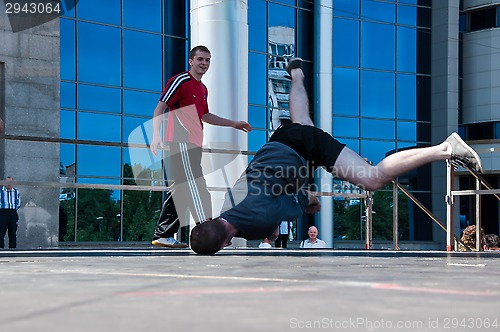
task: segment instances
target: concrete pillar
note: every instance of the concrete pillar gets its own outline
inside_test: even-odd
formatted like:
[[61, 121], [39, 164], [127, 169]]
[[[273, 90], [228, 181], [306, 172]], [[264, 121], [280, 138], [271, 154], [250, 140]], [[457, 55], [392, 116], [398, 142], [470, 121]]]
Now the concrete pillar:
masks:
[[[228, 1], [210, 0], [191, 0], [191, 47], [202, 44], [209, 48], [212, 56], [210, 69], [202, 79], [209, 89], [209, 104], [210, 112], [220, 116], [234, 120], [248, 120], [248, 44], [247, 1], [241, 0]], [[208, 186], [219, 187], [231, 187], [247, 165], [247, 158], [241, 155], [237, 156], [233, 154], [207, 154], [204, 158], [203, 165]], [[247, 134], [232, 128], [225, 128], [205, 125], [204, 131], [205, 135], [204, 142], [205, 147], [237, 150], [247, 150]], [[218, 215], [224, 199], [224, 192], [218, 191], [213, 191], [212, 196], [214, 216]], [[246, 246], [245, 241], [233, 241], [234, 246]]]
[[[452, 132], [457, 130], [458, 118], [459, 87], [458, 83], [459, 73], [459, 10], [460, 0], [450, 0], [448, 1], [432, 1], [432, 18], [431, 61], [432, 65], [431, 72], [432, 97], [431, 106], [432, 140], [432, 144], [439, 144]], [[442, 222], [446, 219], [446, 205], [444, 199], [446, 192], [446, 168], [444, 163], [432, 163], [433, 178], [432, 183], [432, 209], [437, 218]], [[445, 249], [445, 234], [438, 226], [434, 225], [433, 230], [433, 240], [440, 243]], [[454, 224], [459, 227], [458, 219]]]
[[[2, 173], [0, 179], [10, 176], [19, 181], [57, 182], [59, 178], [59, 145], [55, 143], [48, 143], [31, 139], [30, 137], [47, 138], [59, 138], [59, 89], [60, 83], [59, 18], [23, 31], [13, 32], [2, 3], [0, 5], [0, 64], [1, 70], [0, 77], [3, 81], [0, 86], [3, 90], [0, 94], [5, 126], [5, 137], [1, 137], [0, 160]], [[20, 190], [22, 206], [19, 212], [20, 217], [17, 234], [17, 248], [53, 247], [58, 245], [58, 189], [36, 187], [16, 186]], [[14, 138], [20, 135], [25, 141]]]
[[[315, 125], [332, 135], [333, 127], [332, 109], [333, 101], [332, 97], [333, 87], [333, 65], [331, 56], [333, 53], [333, 0], [319, 0], [315, 1], [314, 14], [314, 26], [315, 50], [314, 67], [315, 91], [314, 95]], [[333, 247], [333, 201], [332, 197], [321, 197], [321, 210], [316, 217], [316, 223], [319, 227], [319, 237], [326, 242], [329, 247]], [[323, 169], [317, 171], [317, 181], [320, 191], [332, 191], [332, 175]]]

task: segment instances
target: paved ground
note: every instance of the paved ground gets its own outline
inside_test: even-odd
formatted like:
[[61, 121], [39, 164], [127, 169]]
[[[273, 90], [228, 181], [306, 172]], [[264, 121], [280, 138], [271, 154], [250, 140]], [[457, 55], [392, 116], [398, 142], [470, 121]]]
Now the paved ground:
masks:
[[498, 331], [500, 327], [500, 253], [467, 253], [315, 250], [225, 250], [214, 256], [196, 256], [189, 249], [173, 250], [145, 247], [135, 248], [84, 250], [75, 248], [28, 251], [0, 251], [0, 331], [30, 332], [69, 331], [176, 331], [292, 331], [296, 330], [375, 331]]

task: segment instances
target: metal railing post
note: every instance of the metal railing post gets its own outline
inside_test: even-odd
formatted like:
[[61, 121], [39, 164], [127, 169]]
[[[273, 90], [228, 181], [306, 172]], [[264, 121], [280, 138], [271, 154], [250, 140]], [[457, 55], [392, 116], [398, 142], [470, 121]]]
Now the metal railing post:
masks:
[[447, 160], [447, 192], [445, 200], [447, 205], [447, 209], [446, 238], [447, 244], [446, 248], [448, 252], [453, 251], [455, 246], [454, 235], [454, 198], [452, 194], [452, 190], [454, 189], [454, 168], [450, 160]]
[[367, 191], [367, 196], [365, 200], [366, 204], [366, 208], [365, 212], [366, 218], [366, 233], [365, 238], [366, 236], [365, 248], [368, 250], [372, 249], [372, 222], [373, 200], [373, 194], [371, 191]]
[[398, 190], [396, 182], [393, 182], [393, 250], [400, 250], [398, 242], [398, 232], [399, 234], [398, 225]]
[[[477, 251], [481, 251], [481, 221], [481, 215], [480, 206], [481, 200], [481, 196], [479, 193], [475, 195], [475, 207], [476, 227], [476, 249]], [[481, 188], [481, 183], [478, 178], [477, 180], [476, 178], [476, 190], [480, 190]]]

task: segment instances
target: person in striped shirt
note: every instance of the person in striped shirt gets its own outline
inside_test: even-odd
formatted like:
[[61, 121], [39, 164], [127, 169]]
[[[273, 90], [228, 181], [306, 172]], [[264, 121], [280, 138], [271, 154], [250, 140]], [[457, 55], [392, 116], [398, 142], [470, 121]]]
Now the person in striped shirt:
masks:
[[[17, 188], [13, 188], [11, 184], [5, 184], [0, 191], [0, 248], [4, 248], [4, 238], [6, 233], [8, 234], [9, 244], [9, 248], [16, 248], [17, 244], [16, 237], [18, 219], [19, 219], [17, 211], [20, 207], [21, 202], [19, 190]], [[13, 177], [7, 177], [5, 181], [13, 181]]]
[[157, 155], [159, 146], [163, 148], [163, 142], [160, 132], [164, 114], [166, 112], [165, 138], [169, 152], [164, 154], [164, 164], [167, 180], [173, 181], [174, 186], [167, 193], [153, 238], [152, 245], [173, 248], [184, 248], [188, 245], [177, 241], [174, 237], [181, 225], [189, 225], [187, 210], [191, 213], [196, 223], [212, 217], [211, 196], [207, 188], [201, 165], [203, 134], [203, 122], [218, 126], [232, 127], [247, 132], [252, 130], [251, 126], [245, 121], [235, 121], [221, 117], [209, 112], [208, 103], [208, 88], [200, 81], [210, 66], [211, 54], [207, 47], [200, 45], [191, 50], [189, 56], [189, 70], [176, 75], [169, 79], [162, 93], [159, 101], [154, 111], [153, 124], [153, 138], [149, 147], [153, 154]]

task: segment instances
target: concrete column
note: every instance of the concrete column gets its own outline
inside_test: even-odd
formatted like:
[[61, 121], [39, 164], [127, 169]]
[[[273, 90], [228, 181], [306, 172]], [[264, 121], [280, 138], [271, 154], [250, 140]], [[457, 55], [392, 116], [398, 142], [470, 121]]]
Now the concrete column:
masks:
[[[458, 124], [458, 113], [459, 91], [458, 80], [459, 70], [459, 25], [459, 0], [451, 0], [447, 1], [432, 1], [432, 35], [431, 46], [432, 50], [431, 59], [432, 66], [431, 70], [432, 98], [431, 106], [432, 136], [432, 144], [440, 143], [452, 132], [457, 130]], [[432, 186], [432, 209], [437, 218], [443, 222], [446, 218], [446, 205], [444, 199], [446, 192], [446, 168], [444, 163], [433, 163], [432, 168], [433, 175]], [[433, 240], [442, 244], [442, 248], [445, 249], [445, 233], [434, 224], [433, 233]], [[458, 219], [454, 224], [459, 227]]]
[[[220, 116], [234, 120], [248, 120], [248, 44], [247, 1], [241, 0], [228, 1], [210, 0], [191, 0], [191, 47], [201, 44], [209, 48], [212, 56], [210, 69], [202, 79], [209, 89], [209, 104], [210, 112]], [[233, 154], [207, 154], [204, 158], [203, 165], [208, 186], [219, 187], [231, 187], [247, 165], [247, 158], [241, 155], [237, 156]], [[247, 134], [232, 128], [225, 128], [205, 125], [204, 131], [205, 135], [204, 145], [210, 148], [216, 148], [238, 150], [247, 150]], [[224, 192], [218, 191], [213, 191], [212, 196], [214, 215], [218, 215], [224, 199]], [[243, 242], [233, 241], [233, 245], [242, 246], [247, 245]]]
[[[59, 181], [59, 144], [42, 142], [30, 141], [29, 137], [59, 138], [59, 89], [60, 83], [59, 18], [23, 31], [13, 32], [2, 3], [0, 3], [0, 53], [1, 75], [5, 81], [1, 83], [0, 103], [3, 107], [6, 137], [2, 137], [0, 153], [0, 179], [10, 176], [19, 181], [55, 182]], [[58, 245], [58, 189], [36, 187], [16, 186], [20, 190], [22, 206], [18, 212], [20, 216], [17, 233], [17, 248], [53, 247]], [[12, 136], [22, 136], [29, 139], [26, 141], [15, 140]]]
[[[333, 127], [332, 109], [333, 101], [332, 97], [333, 87], [333, 64], [332, 60], [333, 48], [333, 0], [319, 0], [315, 1], [314, 14], [314, 26], [315, 50], [314, 67], [315, 91], [314, 95], [315, 125], [332, 135]], [[321, 211], [316, 215], [316, 224], [319, 225], [319, 237], [326, 242], [329, 247], [333, 247], [333, 201], [332, 197], [321, 197], [320, 201], [322, 205]], [[320, 191], [332, 191], [332, 175], [321, 168], [317, 173], [317, 181]]]

